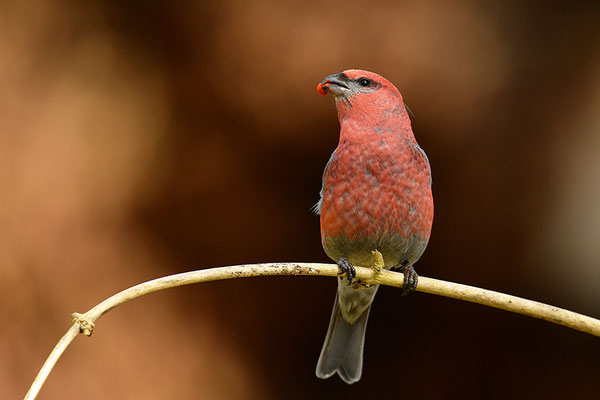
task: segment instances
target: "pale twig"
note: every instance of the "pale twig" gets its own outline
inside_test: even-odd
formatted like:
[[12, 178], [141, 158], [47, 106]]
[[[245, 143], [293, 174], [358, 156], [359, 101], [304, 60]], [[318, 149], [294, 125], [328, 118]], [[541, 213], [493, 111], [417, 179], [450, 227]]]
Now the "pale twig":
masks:
[[[160, 278], [137, 285], [122, 291], [105, 300], [84, 314], [72, 314], [74, 324], [59, 341], [42, 367], [25, 397], [26, 400], [35, 399], [46, 379], [60, 356], [79, 332], [88, 336], [92, 334], [95, 322], [98, 318], [119, 305], [144, 295], [164, 289], [204, 282], [249, 277], [285, 275], [338, 276], [339, 267], [334, 264], [300, 263], [267, 263], [213, 268], [183, 273]], [[541, 303], [475, 287], [423, 277], [419, 277], [417, 291], [444, 296], [477, 303], [542, 319], [600, 337], [600, 320], [566, 310]], [[397, 287], [403, 287], [403, 274], [382, 269], [356, 267], [356, 279], [368, 284], [379, 284]], [[377, 258], [375, 253], [375, 263], [378, 267]]]

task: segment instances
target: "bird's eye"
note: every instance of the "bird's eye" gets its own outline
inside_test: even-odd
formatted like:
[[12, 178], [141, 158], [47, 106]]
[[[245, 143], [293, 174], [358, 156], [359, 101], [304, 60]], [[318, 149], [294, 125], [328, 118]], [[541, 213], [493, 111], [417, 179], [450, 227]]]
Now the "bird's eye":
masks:
[[370, 86], [371, 82], [369, 79], [365, 78], [362, 78], [359, 80], [359, 84], [364, 87]]

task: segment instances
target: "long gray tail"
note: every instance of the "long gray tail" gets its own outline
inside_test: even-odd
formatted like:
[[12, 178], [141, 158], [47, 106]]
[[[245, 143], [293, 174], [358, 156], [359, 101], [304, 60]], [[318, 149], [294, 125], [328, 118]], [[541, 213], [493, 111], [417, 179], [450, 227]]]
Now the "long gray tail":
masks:
[[367, 321], [370, 309], [370, 304], [355, 322], [351, 324], [343, 319], [339, 306], [339, 293], [336, 298], [328, 330], [322, 350], [317, 364], [316, 371], [317, 377], [324, 379], [331, 377], [334, 373], [338, 373], [342, 380], [349, 384], [357, 382], [360, 378], [362, 373], [363, 357], [363, 351]]

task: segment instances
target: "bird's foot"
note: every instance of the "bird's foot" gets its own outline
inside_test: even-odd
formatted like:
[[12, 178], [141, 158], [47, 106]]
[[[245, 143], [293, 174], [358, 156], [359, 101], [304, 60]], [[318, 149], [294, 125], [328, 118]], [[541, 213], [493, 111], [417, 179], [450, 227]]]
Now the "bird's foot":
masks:
[[[348, 280], [348, 285], [350, 285], [351, 284], [353, 279], [356, 275], [356, 271], [354, 267], [346, 258], [342, 257], [338, 260], [338, 262], [337, 263], [340, 269], [340, 274], [342, 275], [346, 275], [346, 276]], [[344, 277], [340, 277], [341, 280]]]
[[415, 270], [413, 266], [409, 262], [405, 261], [399, 269], [404, 275], [403, 288], [402, 296], [406, 296], [410, 291], [416, 289], [418, 282], [418, 275]]

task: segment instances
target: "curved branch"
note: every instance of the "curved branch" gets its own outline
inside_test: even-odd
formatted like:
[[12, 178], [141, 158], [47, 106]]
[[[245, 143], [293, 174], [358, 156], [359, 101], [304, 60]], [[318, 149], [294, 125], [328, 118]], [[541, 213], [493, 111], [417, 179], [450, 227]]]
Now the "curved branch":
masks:
[[[103, 301], [84, 314], [73, 314], [73, 325], [59, 341], [42, 367], [26, 395], [25, 400], [35, 399], [49, 374], [61, 355], [78, 333], [83, 333], [89, 337], [93, 332], [94, 322], [100, 317], [119, 305], [143, 295], [170, 288], [204, 282], [249, 277], [281, 275], [338, 276], [339, 267], [334, 264], [302, 263], [266, 263], [213, 268], [172, 275], [142, 283], [122, 291]], [[501, 293], [470, 286], [423, 277], [419, 277], [417, 291], [473, 302], [522, 314], [541, 319], [600, 337], [600, 320], [549, 305]], [[402, 288], [404, 276], [400, 273], [372, 268], [356, 267], [356, 279], [368, 284], [380, 284]]]

